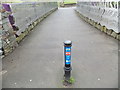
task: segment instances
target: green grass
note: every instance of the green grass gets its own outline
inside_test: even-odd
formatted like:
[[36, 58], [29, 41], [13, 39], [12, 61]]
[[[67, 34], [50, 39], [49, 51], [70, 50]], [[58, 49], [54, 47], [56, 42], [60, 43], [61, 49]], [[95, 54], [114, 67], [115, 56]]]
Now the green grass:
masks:
[[64, 4], [68, 4], [77, 3], [77, 0], [64, 0]]
[[[67, 80], [68, 84], [74, 84], [75, 83], [75, 79], [72, 77], [71, 76], [69, 80]], [[63, 83], [67, 81], [63, 80], [62, 80]]]
[[76, 81], [75, 80], [72, 76], [68, 82], [71, 84], [72, 84]]

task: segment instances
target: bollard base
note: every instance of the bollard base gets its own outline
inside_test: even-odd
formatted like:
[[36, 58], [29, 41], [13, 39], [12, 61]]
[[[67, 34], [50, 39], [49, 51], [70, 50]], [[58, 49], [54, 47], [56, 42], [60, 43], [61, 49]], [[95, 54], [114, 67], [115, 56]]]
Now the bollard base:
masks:
[[64, 81], [63, 84], [64, 87], [71, 87], [73, 85], [67, 81]]
[[72, 85], [73, 84], [68, 81], [70, 80], [65, 80], [64, 78], [63, 82], [63, 86], [66, 87], [71, 87]]
[[70, 67], [64, 67], [64, 72], [65, 70], [64, 76], [66, 81], [69, 81], [71, 76], [71, 72], [72, 68]]
[[74, 83], [75, 81], [73, 77], [70, 77], [69, 80], [66, 80], [65, 76], [63, 82], [64, 87], [71, 87]]

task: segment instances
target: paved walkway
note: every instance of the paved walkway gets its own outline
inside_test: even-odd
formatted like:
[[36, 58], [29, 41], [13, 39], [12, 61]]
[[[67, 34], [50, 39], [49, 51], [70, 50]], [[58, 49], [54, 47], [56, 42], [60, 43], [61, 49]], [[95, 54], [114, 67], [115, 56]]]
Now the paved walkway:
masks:
[[62, 83], [64, 71], [63, 73], [63, 41], [67, 40], [71, 40], [73, 41], [72, 52], [72, 77], [74, 77], [76, 81], [73, 85], [72, 87], [77, 88], [107, 88], [105, 87], [113, 88], [117, 88], [118, 86], [118, 41], [113, 38], [109, 36], [98, 30], [84, 21], [78, 17], [74, 10], [74, 8], [61, 8], [55, 12], [48, 17], [34, 28], [34, 31], [29, 34], [20, 44], [18, 48], [12, 53], [5, 58], [3, 60], [3, 68], [6, 72], [3, 76], [3, 88], [61, 88], [63, 87]]

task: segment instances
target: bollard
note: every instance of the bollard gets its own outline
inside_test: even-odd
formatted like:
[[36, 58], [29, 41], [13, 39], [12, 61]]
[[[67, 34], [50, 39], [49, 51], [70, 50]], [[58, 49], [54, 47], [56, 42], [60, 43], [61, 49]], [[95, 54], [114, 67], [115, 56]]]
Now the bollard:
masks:
[[70, 80], [71, 74], [71, 69], [72, 71], [71, 64], [71, 51], [72, 41], [68, 40], [64, 42], [64, 51], [65, 63], [64, 70], [65, 74], [64, 72], [65, 81], [66, 81]]

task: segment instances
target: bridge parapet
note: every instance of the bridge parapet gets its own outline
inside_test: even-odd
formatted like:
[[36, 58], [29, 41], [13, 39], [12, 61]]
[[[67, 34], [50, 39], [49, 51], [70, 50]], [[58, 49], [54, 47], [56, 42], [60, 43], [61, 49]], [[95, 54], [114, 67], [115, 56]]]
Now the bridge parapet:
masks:
[[26, 28], [31, 24], [36, 21], [36, 20], [44, 15], [48, 12], [52, 10], [53, 9], [57, 8], [57, 3], [53, 2], [29, 2], [31, 3], [25, 2], [27, 3], [12, 4], [11, 5], [11, 9], [12, 7], [13, 14], [15, 18], [16, 24], [19, 28], [20, 30], [16, 33], [19, 35], [22, 33], [20, 32], [24, 32], [25, 28]]
[[27, 34], [28, 36], [28, 34], [38, 23], [50, 14], [55, 10], [57, 9], [57, 3], [55, 2], [28, 2], [30, 3], [26, 2], [28, 3], [14, 3], [8, 4], [4, 3], [0, 4], [0, 17], [1, 15], [0, 20], [0, 56], [3, 55], [3, 56], [6, 55], [12, 51], [13, 51], [14, 48], [18, 45], [17, 42], [19, 43]]
[[[104, 27], [108, 29], [106, 30], [110, 30], [114, 31], [114, 33], [118, 34], [120, 33], [120, 29], [118, 27], [120, 23], [118, 22], [119, 20], [118, 21], [119, 13], [119, 4], [120, 4], [119, 0], [95, 0], [87, 2], [88, 1], [84, 2], [86, 1], [83, 2], [82, 0], [78, 0], [77, 5], [77, 11], [86, 18], [90, 19], [86, 21], [88, 21], [89, 23], [89, 20], [91, 24], [93, 24], [97, 27], [99, 25], [103, 26], [104, 29]], [[116, 38], [118, 38], [117, 36]], [[91, 22], [92, 20], [92, 23]]]

